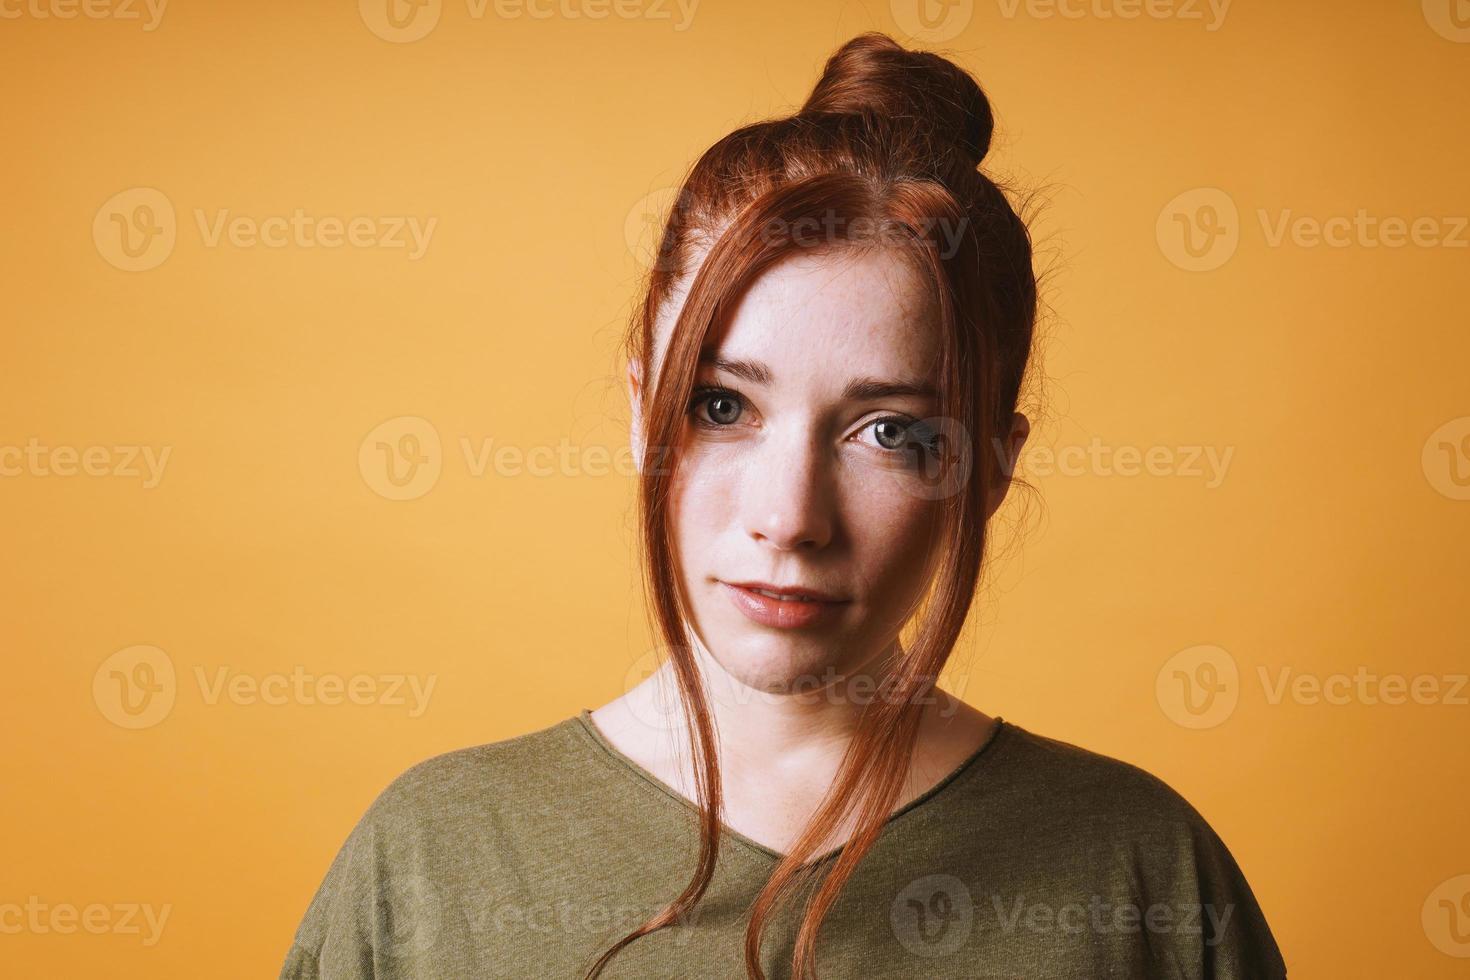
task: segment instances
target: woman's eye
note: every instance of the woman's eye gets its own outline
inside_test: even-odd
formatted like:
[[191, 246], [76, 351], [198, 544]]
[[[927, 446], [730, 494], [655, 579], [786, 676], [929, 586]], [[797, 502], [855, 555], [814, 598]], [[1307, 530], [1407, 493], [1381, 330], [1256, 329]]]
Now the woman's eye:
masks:
[[714, 426], [726, 426], [738, 421], [743, 410], [743, 404], [739, 395], [732, 391], [714, 388], [702, 388], [696, 390], [691, 400], [690, 409], [696, 421], [702, 424]]
[[[890, 416], [875, 420], [866, 427], [872, 430], [879, 448], [897, 456], [911, 456], [916, 464], [923, 461], [925, 457], [936, 458], [940, 455], [942, 435], [923, 421], [897, 416]], [[700, 387], [695, 389], [690, 399], [689, 412], [695, 423], [706, 428], [716, 428], [734, 425], [744, 414], [744, 400], [740, 394], [728, 389], [713, 387]]]
[[870, 425], [880, 447], [895, 453], [914, 455], [916, 462], [922, 455], [937, 456], [940, 450], [940, 433], [921, 421], [897, 417], [886, 417], [874, 421]]

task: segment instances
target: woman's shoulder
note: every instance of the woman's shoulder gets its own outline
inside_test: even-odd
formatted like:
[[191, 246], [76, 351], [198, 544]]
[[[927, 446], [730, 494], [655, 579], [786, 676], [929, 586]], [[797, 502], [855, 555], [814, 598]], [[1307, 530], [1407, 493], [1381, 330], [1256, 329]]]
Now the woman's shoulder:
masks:
[[[388, 953], [407, 955], [432, 942], [456, 887], [471, 888], [475, 898], [493, 899], [495, 883], [511, 879], [516, 848], [526, 843], [525, 835], [539, 833], [537, 815], [549, 810], [546, 786], [554, 787], [574, 735], [564, 720], [517, 736], [438, 753], [411, 765], [390, 780], [365, 809], [337, 851], [298, 928], [281, 977], [313, 978], [329, 975], [358, 975], [363, 957], [373, 955], [362, 937], [385, 935]], [[453, 970], [437, 975], [467, 975]]]
[[1004, 789], [1034, 801], [1040, 808], [1064, 816], [1082, 814], [1103, 825], [1114, 823], [1134, 829], [1151, 826], [1180, 828], [1206, 824], [1201, 814], [1172, 784], [1142, 765], [1055, 737], [1043, 735], [1007, 720], [1000, 733], [1006, 737], [1008, 751], [999, 754], [1005, 772]]
[[570, 718], [517, 735], [442, 752], [413, 763], [389, 780], [368, 809], [371, 814], [386, 817], [408, 813], [419, 819], [435, 814], [453, 812], [467, 807], [482, 808], [488, 804], [509, 802], [555, 784], [566, 751], [571, 745]]
[[[1200, 811], [1166, 780], [1137, 764], [1007, 723], [1007, 750], [997, 754], [988, 794], [982, 790], [975, 797], [987, 801], [975, 815], [986, 827], [984, 855], [1016, 871], [1010, 879], [1029, 902], [1043, 895], [1060, 908], [1080, 895], [1097, 901], [1120, 917], [1126, 912], [1143, 924], [1152, 942], [1189, 962], [1209, 963], [1202, 975], [1235, 978], [1284, 978], [1286, 967], [1259, 903], [1236, 857]], [[1019, 893], [1002, 896], [1020, 902]]]
[[1120, 867], [1149, 879], [1209, 881], [1227, 891], [1244, 887], [1244, 878], [1230, 848], [1199, 808], [1169, 781], [1139, 764], [1008, 723], [1002, 733], [1007, 739], [1006, 750], [997, 754], [988, 789], [981, 789], [976, 797], [985, 801], [980, 817], [996, 827], [1006, 845], [1042, 851], [1064, 864], [1116, 874]]

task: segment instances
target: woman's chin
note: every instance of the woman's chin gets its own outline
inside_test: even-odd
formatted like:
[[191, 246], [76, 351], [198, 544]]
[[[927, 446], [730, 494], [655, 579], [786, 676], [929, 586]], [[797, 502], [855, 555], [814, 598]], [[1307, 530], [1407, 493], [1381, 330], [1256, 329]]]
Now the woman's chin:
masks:
[[822, 649], [805, 656], [789, 642], [779, 640], [737, 647], [728, 653], [715, 652], [714, 657], [726, 674], [742, 689], [776, 697], [804, 695], [816, 698], [840, 676], [835, 654]]

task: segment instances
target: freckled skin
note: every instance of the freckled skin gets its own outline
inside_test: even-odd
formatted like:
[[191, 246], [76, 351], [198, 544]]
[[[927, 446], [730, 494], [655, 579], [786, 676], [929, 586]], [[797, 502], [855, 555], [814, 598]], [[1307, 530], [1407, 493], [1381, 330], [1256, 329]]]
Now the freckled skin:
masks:
[[[692, 603], [690, 630], [718, 735], [726, 824], [769, 847], [783, 851], [813, 812], [834, 777], [866, 701], [843, 690], [841, 677], [875, 677], [938, 562], [929, 540], [942, 516], [942, 502], [914, 491], [919, 474], [913, 452], [896, 452], [895, 427], [872, 424], [882, 419], [922, 419], [937, 414], [937, 403], [912, 394], [859, 402], [844, 401], [841, 390], [854, 378], [936, 383], [941, 342], [934, 286], [906, 257], [893, 251], [846, 248], [790, 255], [753, 282], [724, 327], [705, 340], [721, 359], [760, 362], [773, 376], [765, 385], [702, 364], [694, 383], [731, 389], [739, 399], [703, 398], [691, 414], [712, 422], [703, 428], [686, 419], [687, 438], [671, 488], [671, 518], [680, 556], [680, 576]], [[671, 666], [668, 662], [621, 696], [591, 712], [594, 723], [624, 753], [687, 799], [697, 796], [683, 724], [653, 723], [676, 701]], [[994, 719], [937, 687], [926, 707], [901, 807], [974, 752], [994, 728]], [[800, 629], [776, 629], [753, 622], [732, 605], [720, 580], [805, 584], [851, 600], [823, 623]], [[677, 287], [659, 318], [654, 359], [659, 364], [685, 293]], [[629, 365], [634, 442], [641, 441], [639, 370]], [[1007, 449], [1015, 456], [1030, 427], [1017, 413]], [[829, 846], [844, 840], [851, 822], [830, 834]], [[992, 514], [1006, 493], [1002, 485], [987, 503]]]
[[[702, 366], [696, 384], [721, 384], [741, 394], [738, 420], [718, 430], [691, 427], [673, 493], [674, 527], [683, 560], [682, 575], [694, 608], [694, 627], [715, 661], [738, 682], [757, 690], [788, 690], [797, 677], [821, 678], [827, 668], [843, 673], [886, 649], [923, 587], [930, 556], [928, 544], [941, 504], [905, 490], [902, 483], [915, 480], [912, 456], [882, 446], [872, 422], [895, 415], [922, 418], [935, 414], [935, 403], [913, 396], [844, 403], [841, 389], [851, 377], [897, 378], [936, 382], [940, 337], [932, 288], [909, 263], [893, 252], [848, 250], [814, 255], [797, 253], [767, 272], [749, 288], [726, 327], [709, 338], [721, 358], [760, 361], [775, 375], [768, 388]], [[731, 605], [719, 580], [804, 581], [852, 600], [826, 625], [802, 630], [776, 630], [753, 623]]]

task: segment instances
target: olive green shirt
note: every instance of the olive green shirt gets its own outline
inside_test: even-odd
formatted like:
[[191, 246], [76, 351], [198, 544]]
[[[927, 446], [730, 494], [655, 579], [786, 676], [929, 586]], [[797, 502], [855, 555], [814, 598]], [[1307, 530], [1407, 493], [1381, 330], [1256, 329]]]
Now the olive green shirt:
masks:
[[[1001, 721], [987, 743], [933, 787], [895, 812], [842, 891], [819, 932], [816, 967], [818, 978], [942, 978], [1272, 980], [1286, 976], [1284, 962], [1256, 900], [1228, 848], [1195, 809], [1165, 783], [1141, 769]], [[584, 710], [579, 715], [519, 737], [442, 754], [407, 769], [374, 800], [339, 850], [305, 913], [280, 974], [282, 980], [365, 978], [579, 978], [600, 952], [673, 899], [689, 881], [697, 852], [697, 808], [609, 743]], [[781, 855], [726, 827], [713, 882], [690, 922], [639, 938], [610, 961], [605, 978], [744, 978], [743, 943], [748, 908]], [[793, 902], [766, 933], [762, 964], [768, 978], [787, 978], [799, 911]]]

